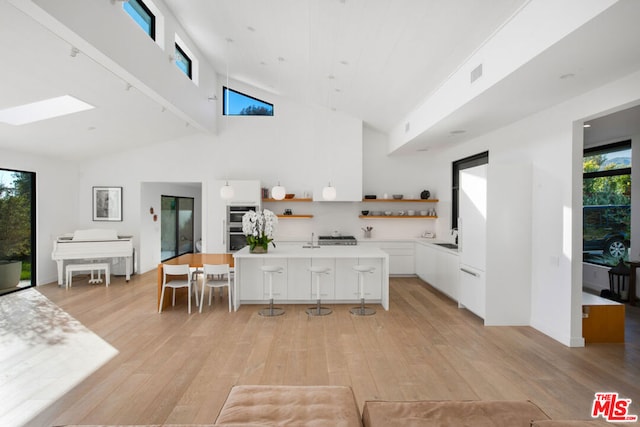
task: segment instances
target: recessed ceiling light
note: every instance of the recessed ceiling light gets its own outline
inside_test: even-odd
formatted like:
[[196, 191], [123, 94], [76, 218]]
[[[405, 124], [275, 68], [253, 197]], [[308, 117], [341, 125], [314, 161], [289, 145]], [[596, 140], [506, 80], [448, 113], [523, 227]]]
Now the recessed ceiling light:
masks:
[[48, 119], [62, 116], [95, 108], [95, 107], [68, 95], [58, 97], [39, 101], [32, 103], [0, 110], [0, 122], [18, 126]]
[[567, 73], [562, 75], [561, 74], [560, 79], [569, 79], [575, 77], [575, 74], [571, 73]]
[[326, 77], [330, 80], [336, 79], [334, 78], [336, 77], [332, 74], [330, 75], [329, 75]]
[[454, 131], [450, 131], [450, 135], [460, 135], [466, 133], [466, 130], [452, 130]]
[[591, 126], [591, 124], [586, 124], [586, 122], [583, 126], [583, 128], [590, 128]]
[[255, 32], [256, 29], [255, 28], [251, 26], [247, 26], [247, 30], [252, 31], [250, 32]]
[[339, 64], [346, 65], [344, 66], [349, 65], [349, 62], [345, 60], [343, 60], [339, 62], [341, 63]]

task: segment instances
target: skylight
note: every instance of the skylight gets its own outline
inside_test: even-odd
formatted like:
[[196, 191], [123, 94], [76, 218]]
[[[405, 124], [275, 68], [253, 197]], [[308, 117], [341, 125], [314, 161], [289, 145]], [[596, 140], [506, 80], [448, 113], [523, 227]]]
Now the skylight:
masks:
[[64, 95], [59, 97], [44, 100], [0, 110], [0, 122], [17, 126], [75, 113], [95, 108], [95, 107], [69, 95]]

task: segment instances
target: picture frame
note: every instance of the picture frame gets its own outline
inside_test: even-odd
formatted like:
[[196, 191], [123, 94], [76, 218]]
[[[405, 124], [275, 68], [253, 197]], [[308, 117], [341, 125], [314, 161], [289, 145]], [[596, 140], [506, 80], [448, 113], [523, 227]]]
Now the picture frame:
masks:
[[93, 221], [122, 221], [122, 213], [123, 209], [122, 196], [122, 187], [115, 187], [93, 186]]

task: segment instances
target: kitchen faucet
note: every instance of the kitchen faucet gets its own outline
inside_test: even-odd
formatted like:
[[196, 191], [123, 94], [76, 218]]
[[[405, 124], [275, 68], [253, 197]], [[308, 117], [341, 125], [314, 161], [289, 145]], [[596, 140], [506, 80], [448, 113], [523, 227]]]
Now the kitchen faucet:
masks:
[[307, 244], [303, 245], [303, 248], [309, 248], [313, 249], [314, 248], [320, 248], [320, 246], [318, 245], [314, 245], [314, 234], [312, 231], [311, 236], [311, 240]]

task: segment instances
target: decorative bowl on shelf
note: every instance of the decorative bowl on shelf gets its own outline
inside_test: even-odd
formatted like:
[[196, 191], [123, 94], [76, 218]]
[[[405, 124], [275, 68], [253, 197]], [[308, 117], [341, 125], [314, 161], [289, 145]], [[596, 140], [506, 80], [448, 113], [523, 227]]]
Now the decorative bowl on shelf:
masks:
[[401, 194], [394, 194], [392, 195], [393, 199], [394, 199], [398, 200], [403, 198], [403, 195]]
[[383, 213], [387, 216], [391, 216], [392, 214], [392, 212], [390, 211], [386, 211]]
[[369, 210], [362, 210], [361, 213], [363, 216], [367, 216], [369, 214]]
[[287, 193], [289, 194], [285, 194], [285, 199], [293, 199], [295, 196], [295, 194], [291, 193]]

